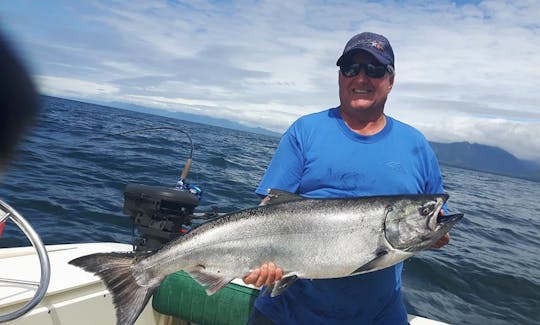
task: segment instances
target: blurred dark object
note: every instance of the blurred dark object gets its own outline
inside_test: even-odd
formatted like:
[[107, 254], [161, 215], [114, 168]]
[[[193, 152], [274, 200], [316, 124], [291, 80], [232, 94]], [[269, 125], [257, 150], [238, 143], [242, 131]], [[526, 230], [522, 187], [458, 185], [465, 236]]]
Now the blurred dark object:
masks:
[[39, 98], [33, 82], [27, 70], [8, 42], [5, 36], [0, 31], [0, 167], [3, 167], [9, 159], [13, 152], [14, 147], [24, 132], [33, 121], [38, 110], [39, 106]]

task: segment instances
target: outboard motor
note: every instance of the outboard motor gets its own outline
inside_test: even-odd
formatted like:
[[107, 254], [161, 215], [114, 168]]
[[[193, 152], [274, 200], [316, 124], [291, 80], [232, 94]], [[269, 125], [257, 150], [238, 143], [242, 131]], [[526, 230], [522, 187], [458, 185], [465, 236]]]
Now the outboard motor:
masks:
[[123, 212], [129, 215], [133, 218], [134, 225], [138, 230], [140, 236], [134, 239], [134, 249], [138, 251], [146, 251], [158, 249], [168, 242], [186, 233], [191, 229], [194, 210], [199, 205], [199, 198], [192, 192], [157, 186], [151, 186], [136, 184], [128, 184], [124, 192], [124, 205]]
[[[133, 222], [133, 241], [134, 251], [150, 251], [158, 249], [170, 241], [184, 235], [192, 229], [195, 209], [199, 204], [202, 194], [201, 189], [186, 182], [187, 175], [191, 166], [193, 151], [193, 146], [191, 138], [186, 132], [173, 128], [164, 127], [160, 128], [151, 128], [128, 131], [119, 134], [159, 129], [172, 129], [186, 134], [191, 144], [191, 153], [185, 164], [179, 180], [174, 188], [129, 183], [126, 187], [124, 193], [124, 203], [123, 212], [131, 217]], [[208, 213], [197, 218], [206, 219], [213, 218], [218, 213]]]

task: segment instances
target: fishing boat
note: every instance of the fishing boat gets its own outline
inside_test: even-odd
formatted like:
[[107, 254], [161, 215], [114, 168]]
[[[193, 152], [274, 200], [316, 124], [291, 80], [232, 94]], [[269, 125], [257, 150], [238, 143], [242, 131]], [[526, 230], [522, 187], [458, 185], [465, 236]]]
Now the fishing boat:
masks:
[[[196, 221], [215, 217], [193, 213], [197, 198], [194, 192], [140, 185], [127, 185], [125, 193], [124, 211], [132, 215], [143, 237], [135, 239], [133, 244], [109, 243], [82, 243], [44, 246], [37, 233], [25, 219], [13, 208], [0, 200], [0, 222], [11, 220], [23, 230], [33, 246], [0, 249], [0, 322], [22, 325], [116, 324], [116, 315], [111, 295], [99, 278], [67, 263], [77, 257], [100, 252], [148, 250], [188, 231]], [[259, 290], [236, 279], [212, 296], [207, 296], [205, 290], [187, 274], [181, 271], [169, 275], [163, 282], [137, 320], [135, 325], [210, 324], [234, 325], [246, 323]], [[414, 325], [439, 325], [445, 323], [409, 314], [409, 324]], [[160, 217], [174, 215], [178, 216], [177, 220], [168, 219], [168, 224]]]

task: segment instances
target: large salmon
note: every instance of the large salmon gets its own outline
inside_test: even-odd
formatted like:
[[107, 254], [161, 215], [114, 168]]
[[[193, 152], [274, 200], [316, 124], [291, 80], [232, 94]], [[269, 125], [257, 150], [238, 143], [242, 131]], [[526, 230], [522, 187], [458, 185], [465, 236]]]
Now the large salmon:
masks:
[[205, 287], [208, 294], [212, 294], [228, 284], [232, 279], [242, 277], [265, 262], [272, 261], [284, 270], [284, 277], [267, 291], [273, 296], [278, 295], [297, 279], [336, 278], [378, 270], [395, 264], [411, 256], [417, 251], [428, 248], [450, 230], [464, 215], [459, 214], [440, 217], [439, 212], [448, 198], [447, 194], [384, 196], [338, 199], [307, 199], [282, 192], [270, 191], [276, 203], [252, 208], [229, 214], [205, 224], [154, 252], [139, 257], [129, 253], [100, 253], [81, 257], [69, 262], [101, 277], [112, 294], [117, 311], [117, 324], [133, 324], [155, 290], [167, 275], [175, 271], [184, 270]]

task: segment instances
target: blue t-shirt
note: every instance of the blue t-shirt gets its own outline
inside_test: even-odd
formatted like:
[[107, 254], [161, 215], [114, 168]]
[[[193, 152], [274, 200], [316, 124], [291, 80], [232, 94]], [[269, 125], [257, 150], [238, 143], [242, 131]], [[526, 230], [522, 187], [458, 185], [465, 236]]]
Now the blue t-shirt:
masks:
[[[443, 193], [442, 180], [437, 160], [425, 137], [414, 128], [387, 116], [384, 129], [372, 136], [362, 136], [350, 130], [341, 117], [338, 107], [301, 117], [283, 135], [273, 158], [256, 192], [261, 195], [266, 195], [268, 189], [273, 188], [287, 191], [311, 198], [337, 198], [382, 195], [435, 193]], [[260, 296], [254, 304], [260, 311], [278, 324], [343, 324], [406, 323], [406, 313], [400, 293], [402, 262], [394, 266], [378, 271], [344, 278], [316, 280], [298, 280], [278, 297]]]

